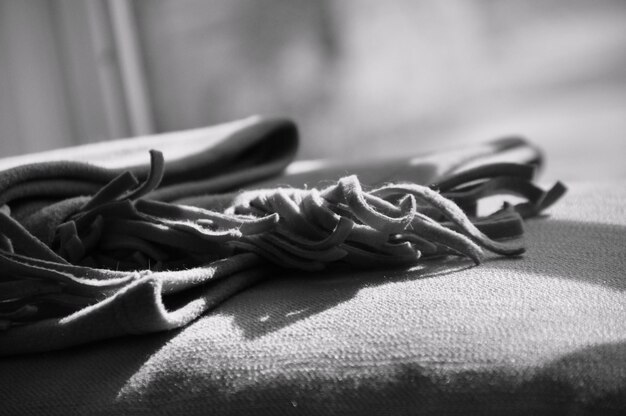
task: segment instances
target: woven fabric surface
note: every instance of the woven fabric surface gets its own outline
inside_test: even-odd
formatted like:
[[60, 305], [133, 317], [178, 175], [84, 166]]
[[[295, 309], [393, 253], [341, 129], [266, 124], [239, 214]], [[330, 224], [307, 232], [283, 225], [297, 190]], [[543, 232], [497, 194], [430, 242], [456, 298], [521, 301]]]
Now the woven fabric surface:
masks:
[[411, 270], [375, 270], [307, 275], [288, 271], [245, 291], [183, 329], [138, 337], [126, 337], [62, 351], [0, 359], [0, 414], [314, 414], [624, 414], [626, 410], [626, 212], [626, 192], [620, 183], [570, 183], [570, 194], [548, 212], [548, 217], [527, 222], [527, 252], [521, 259], [490, 259], [477, 268], [463, 261], [426, 263]]

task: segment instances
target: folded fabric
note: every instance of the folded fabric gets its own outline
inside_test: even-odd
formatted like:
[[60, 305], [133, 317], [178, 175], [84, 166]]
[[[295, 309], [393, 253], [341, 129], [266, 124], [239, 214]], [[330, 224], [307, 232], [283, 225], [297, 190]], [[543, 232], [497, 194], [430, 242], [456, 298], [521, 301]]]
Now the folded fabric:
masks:
[[[536, 215], [556, 201], [566, 189], [559, 183], [546, 192], [531, 183], [541, 158], [537, 150], [522, 140], [513, 138], [392, 163], [395, 183], [363, 185], [356, 174], [333, 180], [332, 167], [319, 168], [321, 183], [297, 184], [297, 174], [280, 177], [300, 187], [280, 187], [267, 181], [287, 167], [297, 149], [297, 133], [293, 122], [255, 118], [178, 137], [155, 137], [65, 150], [68, 160], [58, 161], [58, 152], [32, 158], [40, 162], [22, 164], [25, 159], [5, 161], [0, 176], [0, 265], [0, 355], [51, 350], [123, 335], [161, 331], [183, 326], [238, 292], [287, 268], [313, 272], [327, 267], [408, 267], [424, 259], [435, 259], [452, 255], [466, 257], [479, 264], [484, 250], [503, 255], [519, 255], [524, 252], [522, 219]], [[478, 200], [509, 192], [525, 200], [515, 205], [506, 204], [489, 215], [479, 215]], [[137, 163], [136, 155], [152, 148], [149, 165]], [[398, 174], [405, 167], [409, 184]]]
[[167, 162], [160, 189], [152, 195], [153, 199], [170, 200], [201, 193], [220, 192], [277, 175], [291, 162], [297, 149], [298, 141], [296, 126], [290, 120], [253, 117], [224, 125], [188, 131], [183, 134], [165, 134], [137, 139], [111, 141], [25, 156], [0, 160], [0, 205], [20, 200], [27, 205], [94, 193], [122, 172], [129, 172], [141, 179], [147, 177], [149, 160], [146, 156], [149, 149], [155, 148], [163, 152]]

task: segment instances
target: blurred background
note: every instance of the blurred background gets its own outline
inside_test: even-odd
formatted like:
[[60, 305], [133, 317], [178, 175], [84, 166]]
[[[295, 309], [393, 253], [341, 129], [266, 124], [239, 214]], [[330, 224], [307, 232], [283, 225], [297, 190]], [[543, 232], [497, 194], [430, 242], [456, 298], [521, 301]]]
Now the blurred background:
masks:
[[625, 0], [316, 0], [0, 0], [0, 157], [96, 141], [205, 126], [256, 114], [287, 116], [297, 121], [303, 138], [299, 158], [367, 159], [411, 154], [521, 133], [547, 150], [549, 176], [564, 179], [626, 177], [626, 21]]

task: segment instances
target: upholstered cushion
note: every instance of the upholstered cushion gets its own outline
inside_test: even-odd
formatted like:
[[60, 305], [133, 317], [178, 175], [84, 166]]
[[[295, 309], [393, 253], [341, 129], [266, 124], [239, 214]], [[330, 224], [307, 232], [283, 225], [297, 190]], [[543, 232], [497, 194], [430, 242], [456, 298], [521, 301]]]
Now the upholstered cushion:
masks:
[[517, 259], [494, 258], [475, 268], [464, 262], [428, 263], [409, 271], [381, 270], [303, 275], [291, 272], [262, 283], [238, 295], [184, 329], [159, 334], [123, 338], [57, 352], [0, 359], [0, 413], [7, 414], [385, 414], [622, 414], [626, 411], [626, 191], [620, 183], [570, 183], [570, 193], [543, 218], [527, 222], [527, 254]]

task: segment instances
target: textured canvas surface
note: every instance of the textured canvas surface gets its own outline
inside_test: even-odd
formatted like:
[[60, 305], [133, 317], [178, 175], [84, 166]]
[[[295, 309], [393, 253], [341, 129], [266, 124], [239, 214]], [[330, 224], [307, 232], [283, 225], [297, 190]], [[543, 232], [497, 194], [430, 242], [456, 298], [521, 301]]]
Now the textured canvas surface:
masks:
[[570, 184], [571, 192], [543, 218], [527, 222], [527, 254], [521, 259], [493, 259], [476, 268], [466, 263], [428, 264], [408, 272], [388, 270], [300, 276], [286, 273], [241, 293], [186, 328], [161, 334], [124, 338], [58, 352], [0, 359], [0, 401], [3, 414], [469, 414], [623, 414], [626, 408], [626, 214], [626, 191], [617, 183], [580, 183]]

